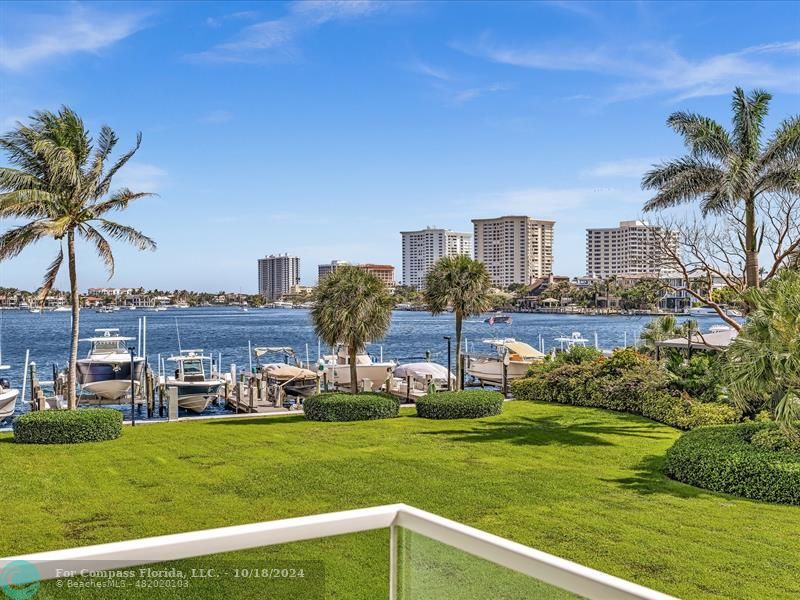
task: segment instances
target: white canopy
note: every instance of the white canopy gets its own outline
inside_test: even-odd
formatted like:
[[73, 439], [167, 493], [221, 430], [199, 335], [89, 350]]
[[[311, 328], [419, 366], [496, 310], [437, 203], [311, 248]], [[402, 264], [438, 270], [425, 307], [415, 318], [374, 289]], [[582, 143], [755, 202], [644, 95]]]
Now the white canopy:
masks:
[[[448, 372], [447, 368], [436, 363], [428, 362], [418, 362], [405, 364], [395, 367], [394, 372], [394, 377], [404, 378], [408, 376], [412, 376], [416, 379], [424, 380], [428, 375], [433, 379], [447, 380], [448, 376]], [[455, 376], [450, 374], [451, 378]]]
[[[733, 341], [736, 337], [738, 333], [735, 329], [731, 328], [723, 331], [715, 331], [703, 333], [694, 333], [691, 337], [691, 347], [696, 349], [719, 350], [727, 348]], [[684, 336], [680, 337], [656, 342], [657, 346], [664, 347], [689, 349], [689, 339]]]

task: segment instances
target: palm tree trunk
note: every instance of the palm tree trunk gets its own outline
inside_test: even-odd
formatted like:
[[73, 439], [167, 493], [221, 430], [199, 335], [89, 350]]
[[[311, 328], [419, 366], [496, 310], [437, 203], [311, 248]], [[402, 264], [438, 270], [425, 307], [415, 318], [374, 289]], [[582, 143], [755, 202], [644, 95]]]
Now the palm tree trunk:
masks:
[[71, 345], [67, 377], [67, 406], [69, 410], [73, 410], [77, 408], [76, 388], [76, 369], [78, 346], [79, 324], [79, 316], [80, 304], [76, 270], [74, 230], [70, 230], [67, 235], [68, 257], [68, 262], [70, 282], [72, 315], [71, 338]]
[[746, 200], [745, 211], [745, 279], [747, 288], [755, 288], [759, 287], [759, 264], [758, 251], [756, 237], [756, 219], [755, 198], [751, 196]]
[[358, 386], [357, 363], [356, 365], [358, 348], [353, 344], [348, 346], [349, 357], [350, 379], [351, 385], [350, 383], [351, 392], [355, 394], [359, 392]]
[[460, 311], [456, 309], [455, 314], [455, 323], [456, 331], [455, 336], [456, 348], [456, 352], [455, 356], [456, 360], [456, 390], [462, 390], [462, 370], [461, 349], [462, 327], [462, 315]]

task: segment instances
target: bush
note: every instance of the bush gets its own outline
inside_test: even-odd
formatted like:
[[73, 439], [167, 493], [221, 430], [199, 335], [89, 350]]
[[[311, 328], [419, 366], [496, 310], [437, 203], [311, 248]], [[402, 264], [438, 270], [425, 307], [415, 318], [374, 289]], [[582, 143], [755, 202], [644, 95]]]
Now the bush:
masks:
[[669, 477], [688, 484], [718, 492], [723, 492], [757, 500], [800, 505], [800, 454], [764, 449], [751, 442], [764, 431], [776, 428], [772, 423], [747, 423], [735, 425], [706, 427], [685, 433], [667, 452], [664, 470]]
[[800, 455], [800, 437], [789, 435], [772, 422], [771, 424], [762, 428], [753, 435], [750, 441], [752, 445], [763, 450], [778, 451], [795, 453]]
[[422, 418], [435, 419], [448, 419], [479, 418], [501, 414], [504, 400], [503, 396], [500, 392], [481, 390], [444, 392], [429, 394], [416, 401], [417, 415]]
[[14, 440], [18, 443], [41, 444], [65, 444], [91, 442], [116, 439], [121, 435], [122, 425], [122, 413], [113, 409], [96, 409], [66, 410], [51, 410], [31, 412], [20, 416], [14, 423]]
[[323, 393], [306, 399], [303, 404], [305, 418], [309, 420], [330, 422], [339, 421], [355, 421], [383, 419], [395, 417], [399, 414], [399, 401], [390, 395], [374, 393], [347, 394], [339, 393]]

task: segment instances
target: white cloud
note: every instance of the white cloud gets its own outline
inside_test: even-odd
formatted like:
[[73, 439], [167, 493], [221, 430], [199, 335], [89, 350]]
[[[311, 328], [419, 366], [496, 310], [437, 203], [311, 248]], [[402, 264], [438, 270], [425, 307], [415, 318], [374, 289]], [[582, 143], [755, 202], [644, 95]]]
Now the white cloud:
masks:
[[297, 53], [291, 46], [296, 37], [306, 31], [315, 29], [329, 22], [353, 20], [369, 16], [387, 7], [388, 3], [371, 0], [308, 0], [291, 2], [286, 15], [281, 18], [259, 22], [242, 29], [234, 39], [215, 46], [205, 51], [190, 55], [190, 59], [206, 62], [259, 62], [281, 58], [293, 58]]
[[644, 173], [652, 168], [652, 165], [658, 161], [652, 158], [629, 158], [613, 161], [603, 162], [581, 172], [582, 176], [601, 177], [641, 178]]
[[117, 174], [112, 184], [112, 188], [128, 188], [135, 192], [144, 192], [155, 193], [159, 191], [167, 175], [165, 170], [155, 165], [144, 163], [128, 162]]
[[409, 67], [412, 71], [428, 78], [431, 83], [431, 87], [442, 94], [449, 103], [461, 104], [475, 99], [485, 94], [509, 90], [510, 86], [504, 83], [494, 83], [473, 85], [449, 71], [416, 59]]
[[668, 45], [649, 45], [626, 48], [604, 46], [590, 47], [558, 46], [522, 47], [496, 43], [484, 34], [475, 45], [454, 45], [458, 50], [499, 63], [538, 70], [582, 71], [603, 74], [621, 82], [613, 85], [608, 100], [617, 101], [667, 93], [674, 101], [703, 96], [727, 94], [737, 85], [748, 87], [765, 87], [770, 90], [797, 93], [800, 88], [800, 42], [796, 41], [766, 44], [696, 59], [687, 58]]
[[422, 61], [417, 60], [409, 65], [410, 70], [419, 74], [435, 79], [446, 82], [453, 81], [454, 77], [447, 71], [443, 69]]
[[143, 28], [144, 14], [98, 12], [86, 8], [79, 4], [69, 4], [68, 12], [60, 15], [36, 15], [35, 19], [15, 19], [15, 29], [13, 35], [0, 39], [0, 68], [8, 70], [21, 70], [36, 64], [56, 57], [85, 52], [95, 52], [110, 46]]
[[228, 122], [233, 119], [233, 114], [228, 111], [222, 110], [213, 110], [203, 115], [200, 119], [201, 122], [212, 124], [219, 124]]

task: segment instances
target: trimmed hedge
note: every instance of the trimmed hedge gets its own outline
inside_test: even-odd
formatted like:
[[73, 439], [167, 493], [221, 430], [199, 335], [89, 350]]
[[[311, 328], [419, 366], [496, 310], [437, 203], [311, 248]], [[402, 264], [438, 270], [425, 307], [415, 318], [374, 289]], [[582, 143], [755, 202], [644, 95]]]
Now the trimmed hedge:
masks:
[[383, 419], [396, 417], [399, 412], [399, 401], [390, 395], [374, 393], [347, 394], [339, 393], [323, 393], [306, 399], [303, 404], [305, 418], [309, 420], [330, 422], [345, 421], [358, 421]]
[[609, 359], [577, 364], [545, 365], [529, 372], [529, 377], [511, 382], [511, 388], [514, 398], [521, 400], [537, 400], [579, 406], [595, 407], [641, 415], [680, 429], [692, 429], [699, 426], [729, 424], [740, 422], [742, 417], [740, 410], [726, 404], [696, 401], [686, 394], [670, 389], [670, 380], [657, 363], [629, 349], [617, 352]]
[[501, 392], [482, 390], [468, 390], [462, 391], [440, 392], [426, 395], [416, 401], [416, 410], [419, 417], [431, 419], [451, 419], [478, 418], [497, 415], [502, 412], [504, 397]]
[[746, 423], [737, 425], [706, 427], [685, 433], [667, 452], [664, 470], [666, 475], [681, 482], [714, 491], [732, 494], [752, 499], [779, 503], [800, 505], [800, 454], [791, 452], [767, 450], [754, 445], [751, 440], [762, 432], [775, 427], [772, 423]]
[[21, 416], [14, 422], [14, 441], [18, 443], [39, 444], [67, 444], [102, 441], [116, 439], [122, 434], [122, 413], [114, 409], [98, 408], [96, 409], [66, 410], [51, 410], [31, 412]]

